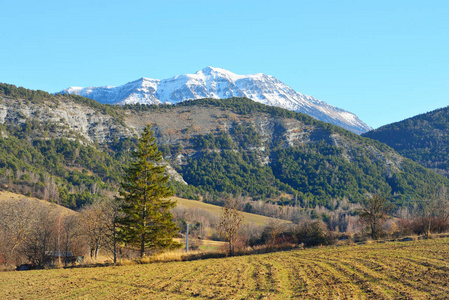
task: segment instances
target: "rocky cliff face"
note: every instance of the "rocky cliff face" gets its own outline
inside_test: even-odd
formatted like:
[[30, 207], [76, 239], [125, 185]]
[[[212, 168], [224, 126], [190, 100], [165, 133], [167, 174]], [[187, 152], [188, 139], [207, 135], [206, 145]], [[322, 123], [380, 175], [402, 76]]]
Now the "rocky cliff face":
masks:
[[[179, 145], [185, 150], [173, 161], [183, 165], [189, 157], [194, 156], [197, 151], [192, 143], [193, 137], [223, 131], [232, 134], [232, 130], [236, 125], [255, 128], [262, 138], [263, 144], [255, 150], [260, 154], [261, 163], [269, 163], [269, 158], [264, 153], [272, 147], [288, 147], [325, 141], [327, 144], [345, 148], [344, 155], [349, 161], [355, 153], [351, 149], [354, 142], [349, 138], [322, 128], [314, 124], [307, 124], [295, 118], [284, 118], [274, 117], [267, 113], [251, 115], [243, 115], [217, 107], [200, 105], [196, 106], [173, 106], [169, 108], [140, 111], [131, 109], [125, 109], [117, 108], [122, 116], [122, 121], [85, 104], [67, 99], [62, 96], [56, 96], [55, 100], [38, 103], [24, 100], [5, 97], [0, 101], [0, 124], [6, 124], [19, 125], [29, 121], [55, 125], [51, 137], [66, 137], [80, 140], [85, 143], [107, 144], [113, 140], [128, 137], [137, 137], [147, 124], [152, 124], [160, 145]], [[397, 161], [392, 165], [399, 164], [400, 158], [372, 150], [374, 156], [385, 162]]]
[[0, 100], [0, 123], [4, 124], [19, 125], [28, 122], [36, 122], [49, 125], [51, 124], [55, 125], [51, 137], [64, 137], [77, 138], [86, 143], [104, 143], [113, 139], [129, 136], [135, 134], [131, 128], [122, 125], [110, 115], [102, 113], [91, 107], [61, 98], [60, 100], [35, 103], [21, 99], [16, 99], [5, 97]]

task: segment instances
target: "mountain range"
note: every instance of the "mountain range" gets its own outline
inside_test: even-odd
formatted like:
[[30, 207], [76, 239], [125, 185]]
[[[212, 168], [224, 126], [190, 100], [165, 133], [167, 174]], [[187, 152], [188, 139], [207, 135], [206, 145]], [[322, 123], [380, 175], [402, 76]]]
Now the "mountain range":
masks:
[[61, 91], [62, 94], [74, 94], [90, 98], [104, 104], [175, 104], [187, 100], [207, 98], [222, 99], [234, 97], [244, 97], [266, 105], [278, 107], [307, 114], [316, 119], [336, 125], [358, 134], [363, 133], [371, 129], [354, 114], [326, 103], [311, 96], [301, 94], [274, 77], [260, 73], [252, 75], [238, 75], [221, 68], [207, 67], [193, 74], [179, 75], [164, 80], [146, 78], [142, 78], [117, 87], [110, 86], [100, 87], [70, 87]]
[[307, 206], [323, 205], [329, 208], [335, 207], [334, 201], [360, 202], [366, 199], [366, 195], [378, 192], [391, 196], [399, 205], [408, 198], [422, 199], [430, 188], [449, 185], [449, 180], [402, 156], [388, 146], [303, 114], [276, 107], [264, 105], [245, 98], [186, 100], [177, 104], [147, 105], [105, 105], [90, 99], [74, 95], [49, 94], [42, 91], [34, 91], [0, 83], [0, 187], [25, 194], [52, 200], [71, 208], [78, 208], [93, 201], [96, 197], [113, 196], [122, 175], [122, 169], [128, 165], [137, 138], [147, 124], [151, 124], [172, 176], [179, 196], [218, 203], [225, 197], [240, 195], [260, 202], [273, 201], [285, 204]]

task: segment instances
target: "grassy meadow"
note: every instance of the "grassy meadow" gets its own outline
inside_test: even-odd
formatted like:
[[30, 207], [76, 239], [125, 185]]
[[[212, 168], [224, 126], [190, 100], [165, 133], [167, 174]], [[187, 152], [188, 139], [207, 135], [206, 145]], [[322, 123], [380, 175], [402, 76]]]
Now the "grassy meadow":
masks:
[[[180, 207], [193, 208], [193, 209], [197, 208], [205, 210], [209, 212], [218, 217], [222, 214], [222, 207], [215, 205], [199, 201], [180, 198], [176, 197], [172, 197], [172, 199], [177, 201], [177, 206]], [[276, 219], [264, 216], [245, 212], [240, 212], [243, 217], [243, 224], [253, 224], [257, 226], [263, 226], [267, 224], [270, 220], [274, 220]], [[281, 222], [286, 223], [291, 223], [285, 220], [281, 220]]]
[[[196, 209], [196, 208], [204, 210], [220, 218], [222, 211], [222, 207], [215, 205], [194, 200], [185, 199], [177, 197], [172, 197], [172, 199], [177, 201], [177, 206], [182, 207]], [[0, 191], [0, 201], [16, 201], [22, 199], [27, 201], [40, 203], [48, 205], [68, 213], [73, 213], [73, 211], [69, 209], [41, 199], [26, 196], [19, 194], [6, 191]], [[241, 212], [243, 219], [243, 224], [253, 224], [257, 226], [264, 226], [271, 220], [275, 219], [268, 217], [245, 212]], [[289, 221], [282, 220], [280, 222], [289, 223]]]
[[206, 299], [286, 299], [293, 298], [316, 299], [447, 299], [449, 294], [449, 237], [440, 239], [399, 242], [376, 243], [361, 245], [320, 248], [216, 259], [209, 259], [194, 261], [158, 263], [107, 267], [40, 270], [21, 272], [0, 272], [0, 299], [187, 299], [191, 298]]
[[76, 212], [68, 208], [44, 200], [15, 193], [7, 191], [0, 191], [0, 202], [7, 201], [11, 202], [15, 201], [19, 201], [22, 200], [29, 204], [46, 205], [51, 208], [63, 213], [64, 214], [73, 214]]

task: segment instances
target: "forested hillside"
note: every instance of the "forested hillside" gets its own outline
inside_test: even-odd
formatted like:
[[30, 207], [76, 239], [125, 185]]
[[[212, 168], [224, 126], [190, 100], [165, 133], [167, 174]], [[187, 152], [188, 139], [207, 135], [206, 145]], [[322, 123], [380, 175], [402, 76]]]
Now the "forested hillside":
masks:
[[423, 114], [402, 121], [384, 126], [364, 134], [363, 136], [377, 140], [386, 144], [395, 149], [398, 153], [415, 161], [426, 167], [446, 176], [449, 177], [449, 107], [447, 107]]
[[0, 180], [3, 189], [8, 189], [50, 200], [72, 208], [80, 207], [99, 197], [110, 197], [115, 194], [124, 167], [128, 164], [137, 137], [148, 122], [152, 125], [165, 159], [172, 168], [170, 173], [178, 180], [171, 182], [180, 196], [218, 203], [228, 196], [241, 196], [248, 199], [275, 202], [281, 205], [298, 205], [312, 207], [318, 204], [333, 208], [335, 202], [344, 199], [354, 203], [364, 199], [367, 193], [380, 192], [390, 196], [399, 205], [408, 197], [419, 200], [432, 188], [449, 184], [449, 180], [401, 156], [388, 146], [302, 114], [260, 104], [244, 98], [233, 98], [224, 100], [206, 99], [183, 102], [177, 105], [132, 105], [122, 106], [102, 105], [92, 100], [76, 96], [56, 95], [0, 84], [0, 165], [1, 169]]

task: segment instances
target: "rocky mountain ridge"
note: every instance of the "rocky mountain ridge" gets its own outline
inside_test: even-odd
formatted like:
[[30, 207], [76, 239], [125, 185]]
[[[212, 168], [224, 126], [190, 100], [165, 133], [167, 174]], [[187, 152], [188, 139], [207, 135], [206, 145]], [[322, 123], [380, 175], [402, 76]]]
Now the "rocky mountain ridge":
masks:
[[[69, 137], [73, 139], [79, 139], [89, 144], [97, 143], [106, 145], [113, 140], [128, 137], [137, 137], [148, 123], [152, 124], [159, 143], [166, 145], [178, 145], [188, 149], [193, 147], [192, 141], [195, 136], [211, 134], [224, 130], [230, 132], [235, 125], [254, 126], [260, 134], [262, 139], [267, 145], [271, 144], [271, 140], [276, 141], [276, 145], [284, 148], [326, 140], [330, 144], [340, 147], [345, 147], [349, 144], [339, 133], [330, 133], [317, 125], [312, 119], [308, 118], [310, 124], [306, 124], [302, 121], [295, 119], [293, 114], [288, 118], [279, 118], [268, 114], [244, 115], [230, 111], [225, 111], [221, 108], [208, 105], [201, 105], [168, 106], [140, 111], [133, 109], [126, 109], [117, 108], [123, 120], [119, 120], [108, 114], [99, 111], [93, 107], [77, 101], [71, 101], [56, 94], [55, 101], [47, 102], [33, 102], [5, 97], [0, 100], [0, 124], [10, 124], [18, 126], [32, 120], [48, 124], [56, 124], [58, 129], [53, 132], [53, 138]], [[263, 151], [268, 150], [266, 146], [262, 146], [257, 149]], [[325, 125], [320, 121], [318, 125]], [[345, 156], [350, 160], [350, 155]]]
[[274, 77], [263, 74], [243, 75], [238, 75], [224, 69], [219, 68], [207, 67], [193, 74], [179, 75], [164, 80], [146, 78], [142, 78], [117, 87], [108, 86], [102, 87], [71, 87], [59, 92], [63, 94], [74, 94], [90, 98], [105, 104], [159, 104], [166, 103], [175, 104], [187, 100], [207, 98], [222, 99], [234, 97], [242, 97], [251, 99], [262, 104], [279, 107], [298, 112], [304, 113], [322, 121], [331, 123], [359, 134], [372, 129], [360, 120], [356, 115], [328, 104], [311, 96], [304, 95], [294, 90]]

